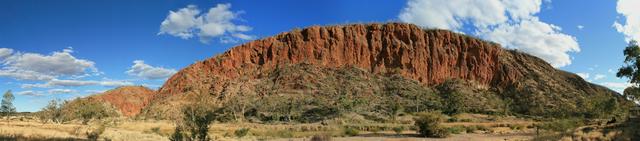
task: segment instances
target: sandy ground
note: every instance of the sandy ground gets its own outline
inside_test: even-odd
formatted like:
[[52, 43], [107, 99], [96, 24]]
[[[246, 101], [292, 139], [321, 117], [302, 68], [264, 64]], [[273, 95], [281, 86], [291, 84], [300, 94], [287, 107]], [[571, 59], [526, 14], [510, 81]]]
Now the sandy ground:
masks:
[[[446, 138], [431, 138], [409, 137], [395, 137], [391, 136], [387, 137], [336, 137], [332, 138], [332, 141], [523, 141], [532, 139], [535, 136], [532, 134], [527, 134], [523, 133], [515, 134], [478, 134], [472, 133], [474, 134], [455, 134], [450, 137]], [[293, 138], [291, 139], [275, 139], [270, 141], [310, 141], [310, 138]]]

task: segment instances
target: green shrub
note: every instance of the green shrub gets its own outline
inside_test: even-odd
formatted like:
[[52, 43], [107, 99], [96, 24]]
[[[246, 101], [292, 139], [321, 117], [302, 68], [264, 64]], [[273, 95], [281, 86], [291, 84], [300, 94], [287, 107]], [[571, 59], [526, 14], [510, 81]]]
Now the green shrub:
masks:
[[248, 134], [250, 129], [248, 128], [242, 128], [235, 130], [234, 133], [236, 136], [237, 137], [241, 138], [247, 135]]
[[397, 127], [393, 127], [392, 130], [398, 135], [399, 135], [403, 132], [404, 128], [403, 126], [399, 126]]
[[525, 128], [525, 126], [524, 125], [514, 124], [510, 124], [508, 125], [511, 130], [521, 130]]
[[448, 119], [447, 122], [458, 122], [459, 120], [459, 119], [455, 117], [452, 117]]
[[311, 141], [329, 141], [333, 140], [331, 138], [331, 136], [327, 135], [314, 135], [311, 139]]
[[345, 135], [350, 136], [357, 136], [359, 133], [360, 132], [356, 129], [352, 128], [345, 128], [344, 133]]
[[97, 141], [100, 135], [104, 132], [106, 127], [101, 125], [97, 128], [89, 132], [86, 132], [86, 133], [88, 140], [95, 141]]
[[161, 134], [160, 129], [160, 127], [154, 127], [149, 130], [153, 133], [160, 134]]
[[555, 131], [560, 132], [565, 132], [569, 130], [571, 130], [580, 126], [581, 126], [581, 122], [577, 119], [560, 119], [562, 120], [558, 120], [551, 122], [546, 123], [540, 126], [540, 128], [547, 130]]
[[470, 119], [461, 119], [460, 122], [472, 122], [472, 120]]
[[434, 137], [443, 138], [449, 136], [450, 133], [444, 128], [440, 125], [444, 118], [442, 114], [439, 112], [421, 112], [423, 113], [418, 113], [415, 119], [415, 125], [418, 129], [418, 133], [423, 136], [428, 137]]
[[484, 131], [488, 131], [491, 129], [489, 127], [482, 125], [475, 125], [474, 127], [478, 130]]
[[476, 126], [464, 126], [465, 129], [467, 133], [473, 133], [478, 130], [478, 127]]
[[447, 128], [448, 132], [451, 133], [455, 134], [459, 134], [463, 132], [466, 132], [466, 128], [464, 126], [458, 125], [459, 126], [455, 126]]

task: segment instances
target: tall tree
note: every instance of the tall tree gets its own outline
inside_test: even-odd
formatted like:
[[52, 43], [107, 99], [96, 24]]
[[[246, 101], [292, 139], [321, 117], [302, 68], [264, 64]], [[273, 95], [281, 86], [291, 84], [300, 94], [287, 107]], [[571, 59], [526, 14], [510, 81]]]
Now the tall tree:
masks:
[[628, 99], [636, 101], [640, 100], [640, 92], [638, 88], [638, 87], [640, 83], [640, 48], [638, 45], [637, 41], [632, 40], [624, 50], [623, 52], [625, 57], [624, 61], [625, 65], [621, 67], [618, 71], [616, 75], [618, 77], [625, 77], [629, 79], [629, 81], [632, 85], [632, 86], [626, 89], [625, 88], [624, 94]]
[[16, 112], [16, 110], [12, 103], [15, 98], [12, 93], [11, 90], [8, 90], [3, 96], [3, 98], [0, 105], [0, 112], [2, 112], [3, 116], [7, 117], [12, 114]]

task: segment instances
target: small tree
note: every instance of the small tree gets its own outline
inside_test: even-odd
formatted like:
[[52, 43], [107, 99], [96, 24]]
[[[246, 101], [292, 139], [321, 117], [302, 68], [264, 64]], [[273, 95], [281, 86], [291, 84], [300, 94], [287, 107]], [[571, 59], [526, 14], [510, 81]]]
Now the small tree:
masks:
[[43, 108], [42, 109], [39, 113], [38, 115], [40, 119], [43, 123], [48, 123], [46, 122], [51, 121], [55, 123], [63, 123], [69, 120], [64, 114], [62, 110], [62, 107], [64, 103], [59, 101], [60, 100], [52, 100], [50, 101], [49, 101], [48, 105]]
[[418, 129], [418, 133], [423, 136], [426, 137], [432, 137], [443, 138], [449, 136], [449, 132], [444, 128], [440, 125], [444, 119], [444, 117], [440, 112], [436, 111], [431, 111], [433, 112], [426, 112], [418, 113], [416, 116], [415, 121], [415, 125]]
[[15, 98], [12, 93], [11, 90], [8, 90], [3, 96], [3, 98], [0, 105], [0, 112], [4, 113], [3, 114], [3, 116], [7, 117], [11, 115], [16, 112], [16, 110], [12, 103]]
[[638, 92], [638, 88], [637, 87], [639, 83], [640, 85], [640, 47], [639, 47], [637, 42], [633, 40], [632, 40], [624, 50], [623, 53], [625, 57], [624, 61], [625, 65], [620, 68], [619, 69], [616, 75], [618, 77], [624, 77], [628, 78], [630, 83], [634, 85], [632, 86], [627, 89], [626, 88], [624, 93], [626, 97], [632, 100], [636, 101], [640, 100], [640, 92]]
[[177, 122], [176, 130], [170, 139], [173, 141], [207, 141], [212, 140], [208, 136], [209, 126], [214, 120], [216, 115], [214, 112], [213, 108], [209, 107], [205, 104], [196, 102], [195, 104], [187, 105], [182, 110], [183, 114], [182, 120]]

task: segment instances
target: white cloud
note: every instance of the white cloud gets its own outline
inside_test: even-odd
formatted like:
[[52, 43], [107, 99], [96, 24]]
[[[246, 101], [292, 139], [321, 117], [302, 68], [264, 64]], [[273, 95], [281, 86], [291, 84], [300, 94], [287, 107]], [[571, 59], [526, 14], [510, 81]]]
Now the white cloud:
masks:
[[586, 80], [587, 79], [589, 79], [590, 75], [589, 73], [576, 73], [576, 74]]
[[4, 59], [9, 57], [12, 53], [13, 55], [13, 49], [7, 48], [0, 48], [0, 62], [3, 62]]
[[640, 1], [638, 0], [618, 0], [617, 6], [616, 8], [618, 13], [625, 17], [625, 22], [615, 21], [613, 25], [615, 29], [619, 32], [624, 34], [625, 36], [626, 41], [635, 40], [640, 40], [640, 9], [637, 7], [640, 5]]
[[226, 4], [218, 4], [206, 13], [201, 14], [201, 11], [194, 5], [190, 5], [185, 8], [180, 9], [176, 11], [169, 11], [169, 14], [161, 24], [159, 34], [167, 34], [185, 39], [189, 39], [197, 35], [200, 39], [201, 42], [206, 43], [212, 38], [219, 37], [235, 38], [245, 40], [250, 40], [254, 38], [253, 36], [241, 33], [252, 30], [251, 27], [244, 25], [238, 25], [232, 21], [239, 19], [238, 15], [243, 12], [236, 12], [230, 11], [231, 4]]
[[85, 90], [85, 93], [94, 94], [102, 93], [106, 91], [107, 90]]
[[401, 12], [398, 17], [401, 21], [416, 24], [428, 28], [436, 28], [447, 29], [457, 31], [464, 29], [465, 25], [473, 26], [476, 30], [475, 33], [481, 37], [504, 45], [509, 48], [518, 49], [539, 57], [557, 67], [565, 66], [571, 64], [571, 58], [568, 53], [580, 51], [577, 41], [574, 37], [561, 33], [561, 28], [555, 25], [546, 23], [539, 20], [535, 15], [540, 12], [540, 8], [542, 4], [542, 0], [438, 0], [409, 0], [406, 7]]
[[517, 24], [501, 24], [492, 29], [483, 29], [478, 32], [480, 36], [486, 39], [491, 40], [506, 46], [506, 47], [518, 49], [520, 51], [526, 52], [543, 59], [556, 67], [562, 67], [571, 64], [571, 59], [568, 52], [579, 52], [580, 49], [576, 40], [574, 37], [560, 33], [560, 27], [542, 22], [540, 22], [536, 17], [531, 19], [525, 20]]
[[600, 74], [596, 74], [593, 79], [594, 80], [598, 80], [602, 79], [606, 77], [606, 75]]
[[579, 25], [576, 27], [580, 30], [581, 30], [585, 27], [583, 25]]
[[54, 79], [45, 83], [35, 84], [24, 84], [20, 87], [25, 88], [40, 88], [61, 87], [77, 87], [84, 86], [97, 85], [111, 87], [133, 85], [133, 83], [126, 81], [106, 80], [101, 81], [89, 80], [64, 80]]
[[128, 70], [126, 72], [127, 74], [141, 78], [148, 79], [163, 79], [167, 78], [176, 73], [176, 70], [172, 69], [169, 69], [161, 67], [156, 67], [146, 64], [145, 64], [143, 60], [137, 60], [133, 61], [134, 65]]
[[48, 90], [48, 93], [51, 94], [68, 94], [77, 92], [77, 91], [69, 89], [52, 89]]
[[622, 93], [623, 92], [625, 88], [632, 86], [630, 83], [624, 82], [602, 82], [604, 83], [599, 83], [602, 85], [611, 89], [620, 93]]
[[93, 61], [78, 59], [72, 55], [73, 51], [72, 48], [68, 48], [61, 51], [54, 52], [49, 55], [45, 55], [36, 53], [23, 53], [19, 52], [15, 53], [9, 49], [2, 49], [0, 52], [10, 52], [5, 54], [2, 62], [3, 66], [0, 70], [0, 76], [5, 77], [9, 77], [21, 80], [48, 80], [60, 76], [74, 76], [85, 75], [89, 73], [96, 73], [99, 71], [95, 67]]
[[608, 69], [608, 72], [613, 74], [617, 73], [612, 69]]
[[42, 92], [37, 91], [27, 90], [28, 91], [23, 91], [16, 93], [19, 95], [34, 96], [43, 96]]

